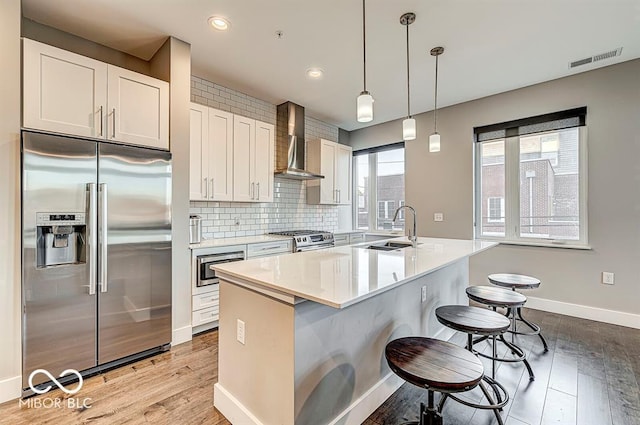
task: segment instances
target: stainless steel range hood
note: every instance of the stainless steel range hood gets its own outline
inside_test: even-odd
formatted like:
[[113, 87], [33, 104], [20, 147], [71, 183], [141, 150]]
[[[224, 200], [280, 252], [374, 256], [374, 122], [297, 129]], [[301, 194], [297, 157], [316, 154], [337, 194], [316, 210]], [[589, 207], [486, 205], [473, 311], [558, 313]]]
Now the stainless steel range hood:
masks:
[[286, 102], [277, 106], [276, 145], [276, 167], [275, 176], [278, 177], [300, 180], [321, 179], [325, 177], [305, 170], [305, 130], [304, 126], [305, 118], [304, 107], [290, 102]]

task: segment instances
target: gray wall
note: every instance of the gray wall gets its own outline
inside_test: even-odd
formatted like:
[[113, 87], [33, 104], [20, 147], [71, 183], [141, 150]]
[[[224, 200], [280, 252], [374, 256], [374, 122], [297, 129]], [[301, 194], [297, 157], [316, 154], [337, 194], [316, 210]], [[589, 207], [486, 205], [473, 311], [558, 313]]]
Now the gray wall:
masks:
[[[544, 282], [539, 289], [528, 294], [539, 298], [636, 314], [640, 312], [640, 197], [640, 60], [635, 60], [441, 109], [438, 113], [438, 129], [442, 136], [442, 152], [430, 154], [427, 146], [433, 123], [431, 113], [416, 115], [419, 137], [406, 144], [406, 199], [418, 212], [418, 234], [425, 236], [460, 238], [473, 238], [473, 127], [587, 105], [588, 151], [588, 189], [589, 243], [593, 249], [587, 251], [555, 248], [527, 247], [503, 245], [473, 257], [470, 275], [472, 284], [486, 284], [486, 274], [498, 272], [518, 272], [537, 276]], [[354, 150], [398, 141], [401, 136], [401, 120], [351, 132], [350, 142]], [[616, 282], [614, 286], [600, 285], [601, 271], [615, 272]], [[433, 212], [444, 212], [445, 222], [433, 222]]]

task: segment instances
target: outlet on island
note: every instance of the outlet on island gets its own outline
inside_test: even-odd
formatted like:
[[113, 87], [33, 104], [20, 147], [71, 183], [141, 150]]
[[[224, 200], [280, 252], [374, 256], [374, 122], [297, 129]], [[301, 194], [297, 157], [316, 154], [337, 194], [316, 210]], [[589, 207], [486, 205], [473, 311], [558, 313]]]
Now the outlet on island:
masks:
[[239, 319], [237, 319], [237, 341], [242, 344], [244, 345], [245, 343], [245, 322]]

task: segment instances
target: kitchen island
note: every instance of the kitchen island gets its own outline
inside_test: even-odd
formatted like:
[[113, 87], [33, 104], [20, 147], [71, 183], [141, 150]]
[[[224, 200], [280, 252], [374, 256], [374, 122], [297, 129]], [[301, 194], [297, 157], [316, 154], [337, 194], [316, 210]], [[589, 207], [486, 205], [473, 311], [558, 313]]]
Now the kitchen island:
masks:
[[[420, 335], [446, 339], [451, 335], [435, 318], [435, 307], [447, 304], [467, 304], [465, 289], [468, 285], [468, 257], [493, 246], [497, 243], [466, 240], [419, 238], [416, 249], [410, 246], [388, 251], [367, 248], [367, 244], [276, 256], [213, 266], [220, 278], [220, 305], [218, 382], [215, 386], [214, 404], [233, 424], [360, 424], [403, 383], [389, 370], [384, 357], [384, 347], [389, 341], [403, 336]], [[407, 242], [407, 238], [396, 238], [394, 242]]]

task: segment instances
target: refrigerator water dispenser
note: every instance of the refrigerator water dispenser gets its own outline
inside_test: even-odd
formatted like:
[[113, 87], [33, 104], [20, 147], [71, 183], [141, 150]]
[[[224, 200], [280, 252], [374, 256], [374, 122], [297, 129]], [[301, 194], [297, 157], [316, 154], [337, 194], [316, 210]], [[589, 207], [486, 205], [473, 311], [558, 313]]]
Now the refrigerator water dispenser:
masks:
[[40, 268], [63, 265], [85, 263], [86, 228], [85, 213], [64, 212], [66, 213], [37, 213], [36, 225], [37, 229], [37, 267]]

